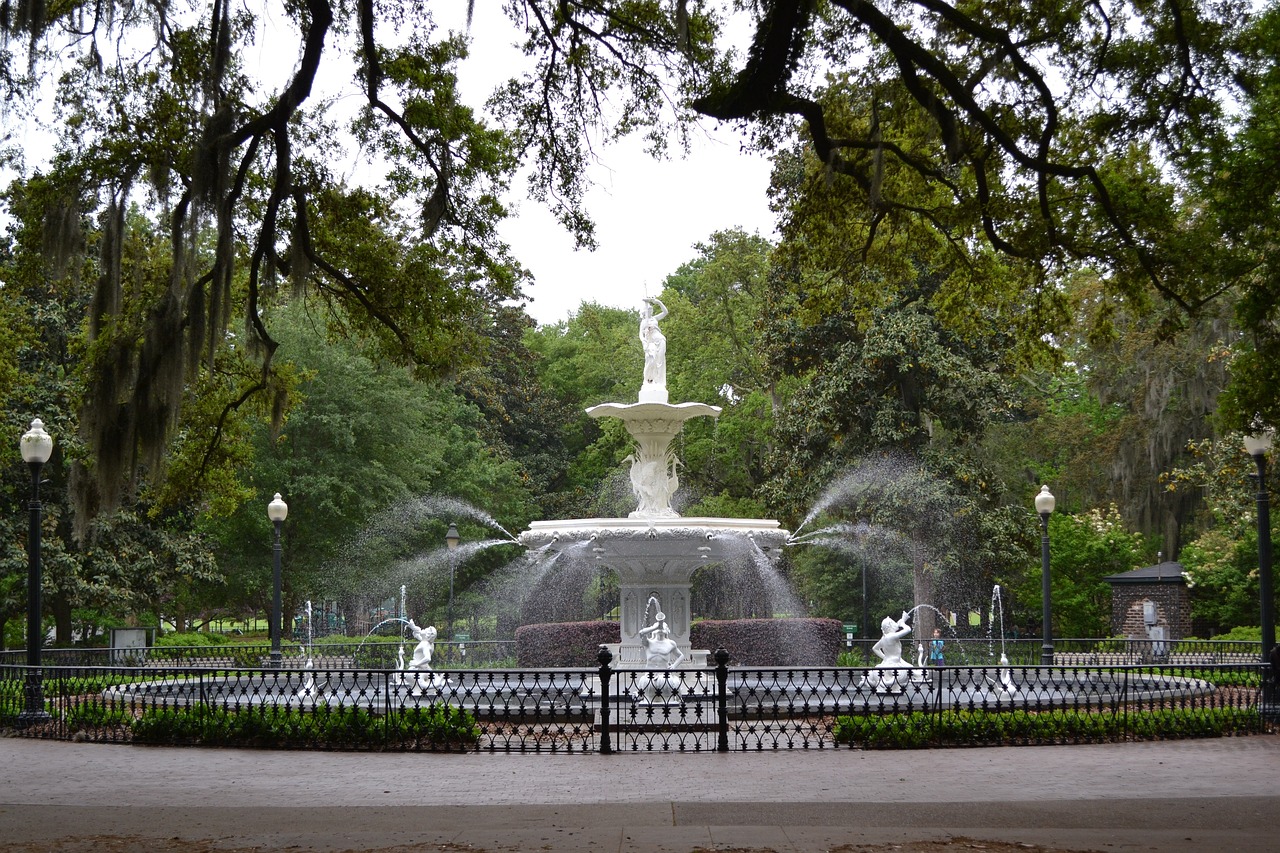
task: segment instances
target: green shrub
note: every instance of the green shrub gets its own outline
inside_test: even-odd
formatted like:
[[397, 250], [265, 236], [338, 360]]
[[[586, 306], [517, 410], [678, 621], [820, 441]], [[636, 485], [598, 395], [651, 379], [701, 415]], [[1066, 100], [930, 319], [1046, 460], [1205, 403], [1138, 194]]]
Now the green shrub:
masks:
[[836, 666], [841, 667], [851, 667], [858, 668], [868, 666], [868, 662], [864, 654], [861, 650], [855, 650], [853, 651], [841, 651], [837, 657]]
[[833, 729], [836, 742], [868, 748], [897, 749], [918, 749], [923, 747], [974, 744], [1110, 742], [1128, 737], [1139, 740], [1194, 738], [1220, 738], [1225, 735], [1255, 733], [1262, 730], [1262, 717], [1256, 708], [1177, 708], [1163, 711], [1097, 712], [1056, 710], [1052, 711], [1011, 711], [955, 710], [930, 713], [921, 711], [882, 716], [839, 716]]
[[186, 632], [167, 634], [158, 638], [149, 653], [151, 660], [179, 660], [191, 656], [194, 649], [196, 655], [211, 656], [220, 656], [226, 653], [221, 647], [231, 644], [231, 638], [220, 633]]
[[521, 668], [546, 667], [595, 667], [600, 644], [617, 643], [621, 632], [619, 623], [612, 621], [587, 621], [580, 622], [531, 624], [518, 628], [515, 633], [517, 659]]
[[163, 635], [155, 640], [155, 647], [201, 647], [225, 645], [231, 643], [231, 638], [223, 634], [211, 632], [176, 632]]
[[706, 620], [695, 623], [690, 630], [692, 647], [712, 649], [723, 647], [731, 654], [730, 664], [761, 667], [776, 666], [830, 666], [836, 664], [844, 642], [843, 626], [839, 620], [824, 618]]
[[108, 703], [95, 701], [74, 704], [67, 708], [63, 719], [71, 731], [101, 728], [112, 726], [130, 724], [132, 720], [132, 715], [127, 708], [114, 706]]
[[1127, 713], [1077, 711], [1061, 709], [1040, 712], [1028, 711], [945, 710], [940, 712], [858, 716], [844, 715], [837, 717], [832, 731], [836, 742], [868, 748], [913, 748], [975, 744], [993, 744], [1079, 742], [1105, 742], [1129, 738], [1141, 740], [1216, 737], [1262, 731], [1262, 720], [1258, 709], [1216, 708], [1131, 711]]
[[238, 710], [205, 707], [149, 708], [133, 723], [133, 740], [144, 743], [191, 743], [205, 745], [279, 747], [329, 746], [343, 748], [373, 747], [395, 742], [409, 742], [445, 746], [473, 745], [479, 738], [479, 729], [473, 714], [447, 705], [408, 709], [382, 717], [361, 708], [322, 705], [311, 711], [268, 706]]
[[1250, 687], [1259, 687], [1262, 682], [1260, 671], [1256, 666], [1240, 665], [1225, 665], [1209, 667], [1143, 668], [1140, 672], [1203, 680], [1217, 687], [1235, 686]]
[[[364, 669], [395, 669], [398, 662], [398, 650], [401, 646], [401, 641], [390, 642], [369, 640], [358, 647], [353, 656], [354, 667]], [[406, 659], [411, 656], [413, 645], [409, 643], [405, 650]]]
[[1216, 641], [1240, 641], [1257, 643], [1261, 643], [1261, 628], [1257, 626], [1236, 626], [1226, 633], [1213, 636], [1209, 639]]
[[226, 649], [220, 649], [218, 653], [228, 655], [233, 663], [237, 666], [245, 668], [259, 668], [264, 666], [267, 662], [263, 646], [236, 646]]
[[16, 722], [18, 716], [24, 708], [25, 698], [23, 681], [19, 679], [6, 679], [0, 682], [0, 725], [8, 726]]

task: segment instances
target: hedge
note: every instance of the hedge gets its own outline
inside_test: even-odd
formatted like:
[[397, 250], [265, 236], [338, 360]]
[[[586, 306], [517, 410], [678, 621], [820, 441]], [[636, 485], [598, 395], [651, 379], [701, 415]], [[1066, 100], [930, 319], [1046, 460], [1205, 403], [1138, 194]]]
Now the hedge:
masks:
[[[713, 650], [721, 646], [729, 651], [731, 664], [747, 666], [834, 666], [842, 646], [842, 624], [839, 620], [820, 618], [798, 618], [794, 619], [753, 619], [695, 622], [690, 631], [691, 648]], [[515, 633], [518, 667], [594, 667], [600, 644], [617, 644], [621, 635], [619, 623], [613, 621], [565, 622], [521, 626]]]
[[237, 710], [214, 707], [149, 708], [131, 725], [134, 742], [156, 744], [186, 744], [288, 748], [323, 746], [339, 748], [376, 748], [384, 746], [471, 747], [479, 740], [479, 729], [473, 716], [467, 711], [446, 705], [434, 705], [423, 708], [409, 708], [382, 717], [360, 708], [320, 706], [311, 711], [266, 706]]
[[722, 646], [730, 653], [730, 664], [751, 667], [787, 666], [835, 666], [843, 643], [842, 623], [838, 620], [825, 618], [794, 618], [790, 619], [749, 619], [722, 621], [707, 620], [694, 623], [691, 630], [691, 647], [712, 650]]
[[859, 716], [842, 715], [836, 718], [833, 735], [836, 742], [870, 748], [925, 748], [938, 746], [1110, 742], [1128, 739], [1143, 740], [1218, 737], [1262, 731], [1261, 715], [1256, 708], [1157, 709], [1137, 710], [1126, 713], [1105, 713], [1067, 710], [1029, 711], [946, 710], [938, 713], [917, 712]]
[[549, 623], [525, 625], [515, 631], [517, 663], [518, 668], [565, 667], [596, 667], [599, 645], [618, 643], [621, 635], [620, 623], [613, 621], [588, 621], [583, 622]]

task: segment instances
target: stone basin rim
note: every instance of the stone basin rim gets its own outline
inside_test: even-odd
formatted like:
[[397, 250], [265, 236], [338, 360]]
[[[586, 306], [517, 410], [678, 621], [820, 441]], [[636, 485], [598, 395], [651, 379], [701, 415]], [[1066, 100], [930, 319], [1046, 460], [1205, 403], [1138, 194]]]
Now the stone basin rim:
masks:
[[608, 532], [618, 530], [652, 530], [660, 534], [679, 535], [696, 528], [712, 531], [773, 533], [788, 535], [777, 520], [704, 517], [642, 518], [619, 517], [607, 518], [536, 521], [530, 523], [529, 528], [520, 535], [521, 540], [533, 534], [584, 532]]
[[684, 517], [649, 519], [627, 517], [542, 521], [533, 522], [517, 539], [527, 547], [546, 546], [560, 539], [567, 542], [649, 540], [667, 541], [672, 543], [696, 540], [717, 540], [723, 538], [741, 540], [752, 539], [765, 548], [782, 547], [790, 537], [790, 532], [782, 528], [776, 519], [742, 519], [699, 517]]

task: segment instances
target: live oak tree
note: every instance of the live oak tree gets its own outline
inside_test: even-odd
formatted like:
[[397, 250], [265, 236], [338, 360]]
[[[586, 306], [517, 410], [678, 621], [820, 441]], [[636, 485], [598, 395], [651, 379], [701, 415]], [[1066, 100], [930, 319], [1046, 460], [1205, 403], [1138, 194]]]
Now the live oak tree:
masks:
[[[475, 347], [474, 317], [517, 291], [520, 274], [494, 234], [504, 191], [518, 159], [530, 161], [534, 191], [585, 244], [592, 240], [581, 175], [598, 139], [639, 130], [658, 148], [696, 115], [743, 123], [759, 146], [787, 149], [798, 132], [809, 179], [854, 188], [871, 212], [850, 256], [872, 251], [889, 220], [924, 222], [932, 233], [931, 253], [954, 261], [952, 305], [1004, 291], [1028, 331], [1058, 318], [1056, 280], [1076, 264], [1096, 266], [1108, 288], [1177, 331], [1187, 315], [1236, 288], [1243, 293], [1256, 363], [1241, 362], [1256, 377], [1271, 371], [1270, 279], [1258, 256], [1267, 244], [1233, 227], [1257, 186], [1215, 196], [1214, 185], [1224, 165], [1250, 166], [1251, 140], [1268, 138], [1264, 119], [1241, 136], [1229, 113], [1240, 104], [1259, 118], [1266, 116], [1275, 52], [1268, 10], [1256, 22], [1244, 0], [971, 3], [940, 0], [767, 0], [755, 4], [646, 0], [517, 0], [506, 6], [530, 65], [490, 102], [501, 128], [491, 127], [459, 102], [454, 69], [466, 40], [436, 29], [432, 2], [303, 0], [279, 10], [297, 41], [298, 62], [279, 86], [256, 81], [239, 60], [265, 32], [255, 12], [218, 0], [186, 10], [164, 3], [64, 3], [18, 0], [0, 8], [6, 60], [0, 80], [16, 110], [30, 109], [59, 60], [59, 154], [47, 167], [63, 191], [43, 212], [53, 261], [86, 249], [79, 236], [99, 222], [92, 329], [113, 355], [97, 364], [118, 398], [87, 405], [83, 424], [93, 456], [113, 463], [95, 471], [104, 507], [119, 487], [105, 473], [161, 462], [187, 382], [216, 358], [231, 317], [243, 317], [238, 343], [264, 366], [260, 394], [283, 392], [269, 366], [276, 344], [259, 318], [286, 280], [345, 303], [355, 323], [380, 331], [397, 350], [436, 370]], [[169, 234], [167, 286], [154, 296], [140, 341], [117, 341], [109, 326], [121, 294], [123, 213], [138, 198]], [[321, 70], [351, 81], [361, 105], [349, 127], [364, 150], [385, 164], [385, 179], [357, 187], [342, 179], [339, 137], [343, 118], [315, 95]], [[984, 273], [992, 251], [1026, 268], [993, 288]], [[741, 20], [755, 31], [747, 50], [739, 52], [720, 35]], [[1232, 411], [1251, 418], [1250, 399]]]

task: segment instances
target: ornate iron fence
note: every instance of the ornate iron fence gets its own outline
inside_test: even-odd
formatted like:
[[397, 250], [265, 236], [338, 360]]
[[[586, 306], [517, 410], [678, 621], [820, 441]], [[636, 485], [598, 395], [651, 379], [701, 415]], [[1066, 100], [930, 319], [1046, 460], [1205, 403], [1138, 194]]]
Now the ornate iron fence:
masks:
[[728, 655], [720, 649], [716, 667], [667, 671], [614, 669], [603, 652], [599, 668], [519, 670], [452, 669], [421, 674], [386, 668], [331, 667], [268, 669], [257, 666], [46, 666], [39, 674], [45, 718], [31, 722], [26, 666], [0, 664], [0, 723], [22, 736], [97, 741], [335, 749], [556, 752], [702, 752], [1071, 743], [1247, 734], [1269, 730], [1273, 717], [1267, 668], [1257, 662], [1098, 666], [957, 666], [893, 669], [868, 667], [756, 668], [727, 666]]
[[[52, 666], [143, 666], [155, 668], [185, 667], [222, 669], [230, 667], [261, 668], [269, 664], [271, 647], [266, 643], [237, 643], [201, 646], [156, 646], [145, 648], [116, 649], [79, 647], [42, 649], [42, 662]], [[282, 645], [285, 668], [302, 668], [309, 658], [315, 667], [334, 669], [366, 668], [371, 669], [394, 667], [403, 644], [397, 641], [379, 638], [362, 641], [321, 639], [308, 646], [291, 641]], [[514, 639], [468, 642], [436, 641], [433, 663], [439, 668], [515, 667], [516, 646]], [[20, 664], [26, 662], [25, 650], [0, 652], [0, 664]], [[413, 643], [409, 641], [404, 653], [411, 656]]]
[[[1054, 638], [1055, 664], [1072, 666], [1107, 666], [1161, 663], [1184, 665], [1252, 663], [1261, 660], [1260, 642], [1186, 639], [1174, 640], [1158, 640], [1130, 638]], [[1001, 639], [997, 637], [944, 637], [944, 654], [948, 664], [959, 666], [980, 666], [997, 661], [1002, 653], [1014, 665], [1039, 665], [1043, 639]], [[848, 665], [873, 664], [877, 661], [871, 650], [877, 639], [856, 639], [847, 641], [842, 661]]]

